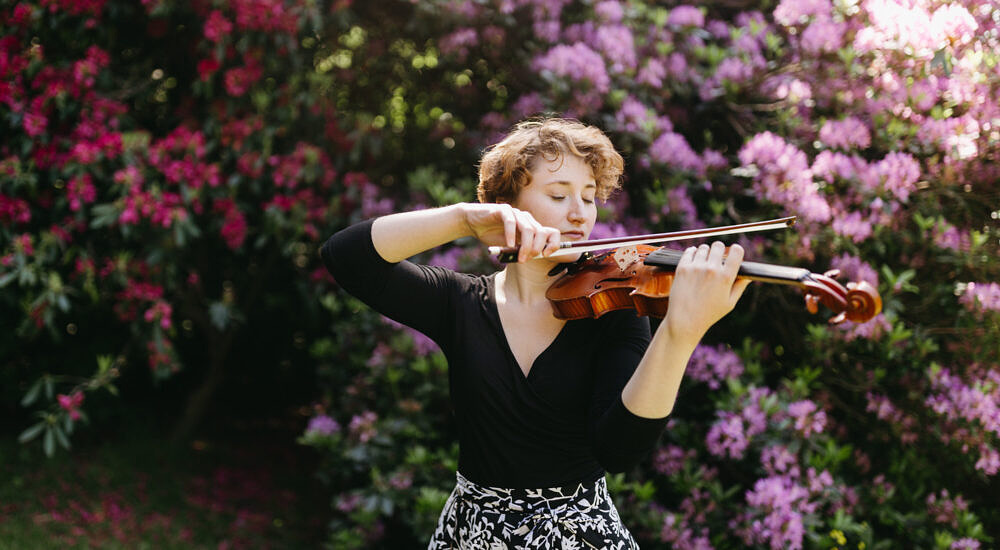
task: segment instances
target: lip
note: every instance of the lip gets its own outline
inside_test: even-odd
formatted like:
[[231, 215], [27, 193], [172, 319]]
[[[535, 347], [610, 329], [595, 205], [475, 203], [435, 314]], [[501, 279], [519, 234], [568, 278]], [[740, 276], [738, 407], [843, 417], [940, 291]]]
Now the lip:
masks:
[[566, 231], [561, 233], [564, 237], [578, 239], [583, 239], [585, 234], [581, 231]]

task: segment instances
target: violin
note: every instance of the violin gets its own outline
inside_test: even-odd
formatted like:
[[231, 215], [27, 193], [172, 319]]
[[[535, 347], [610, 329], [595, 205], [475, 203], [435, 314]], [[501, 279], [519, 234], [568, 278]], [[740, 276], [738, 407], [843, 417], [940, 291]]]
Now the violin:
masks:
[[[695, 238], [786, 228], [794, 225], [796, 218], [792, 216], [778, 219], [719, 227], [638, 236], [563, 243], [549, 258], [584, 253], [578, 262], [569, 265], [566, 272], [550, 286], [546, 294], [554, 310], [555, 317], [568, 320], [598, 317], [611, 310], [634, 308], [639, 316], [665, 317], [675, 269], [682, 255], [680, 251], [654, 247], [648, 244]], [[829, 320], [835, 324], [847, 321], [858, 323], [868, 322], [882, 311], [881, 298], [874, 286], [864, 281], [850, 282], [845, 286], [836, 281], [840, 271], [832, 270], [819, 274], [800, 268], [753, 262], [742, 262], [737, 275], [751, 280], [796, 286], [802, 289], [807, 310], [815, 315], [821, 304], [837, 314]], [[490, 254], [496, 254], [501, 262], [517, 261], [518, 247], [490, 247]], [[607, 249], [615, 245], [620, 247], [595, 257], [590, 251]], [[553, 275], [562, 269], [558, 265]]]
[[[555, 317], [567, 320], [599, 317], [609, 311], [632, 308], [641, 316], [651, 316], [662, 319], [666, 313], [675, 269], [683, 255], [681, 251], [647, 245], [637, 245], [586, 258], [570, 267], [547, 290], [546, 297], [552, 305]], [[865, 323], [880, 313], [882, 306], [881, 298], [874, 286], [865, 281], [848, 282], [846, 287], [835, 280], [839, 273], [837, 269], [821, 274], [813, 273], [805, 269], [755, 262], [742, 262], [737, 275], [757, 281], [797, 286], [803, 291], [807, 310], [815, 315], [821, 304], [835, 313], [829, 322], [835, 324], [846, 321]]]

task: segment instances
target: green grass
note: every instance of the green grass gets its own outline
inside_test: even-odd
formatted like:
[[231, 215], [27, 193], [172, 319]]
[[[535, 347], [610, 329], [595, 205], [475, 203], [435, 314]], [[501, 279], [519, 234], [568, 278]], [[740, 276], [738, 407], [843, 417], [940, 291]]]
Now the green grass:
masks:
[[37, 447], [23, 447], [11, 439], [0, 442], [0, 550], [101, 548], [117, 549], [317, 548], [323, 544], [330, 501], [312, 476], [314, 469], [307, 452], [292, 441], [232, 443], [196, 442], [190, 450], [180, 453], [166, 452], [164, 442], [148, 439], [104, 444], [47, 459]]

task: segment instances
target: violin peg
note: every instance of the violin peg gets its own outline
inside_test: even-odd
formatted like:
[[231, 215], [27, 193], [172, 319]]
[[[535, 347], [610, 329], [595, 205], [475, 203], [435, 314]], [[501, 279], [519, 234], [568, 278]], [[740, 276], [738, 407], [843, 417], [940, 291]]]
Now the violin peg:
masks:
[[825, 272], [824, 271], [824, 276], [834, 279], [838, 278], [840, 274], [841, 273], [839, 269], [832, 269]]
[[846, 312], [841, 312], [829, 320], [829, 324], [833, 325], [840, 324], [847, 320]]

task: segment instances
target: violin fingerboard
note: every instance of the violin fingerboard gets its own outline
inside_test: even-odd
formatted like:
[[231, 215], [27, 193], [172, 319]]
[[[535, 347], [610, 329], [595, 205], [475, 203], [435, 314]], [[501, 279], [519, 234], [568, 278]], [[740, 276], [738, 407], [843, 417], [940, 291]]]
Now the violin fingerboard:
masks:
[[[809, 279], [811, 274], [807, 269], [762, 263], [743, 261], [740, 266], [739, 275], [753, 280], [774, 283], [795, 285]], [[648, 265], [673, 269], [677, 266], [683, 254], [679, 251], [661, 248], [648, 254], [643, 262]]]

